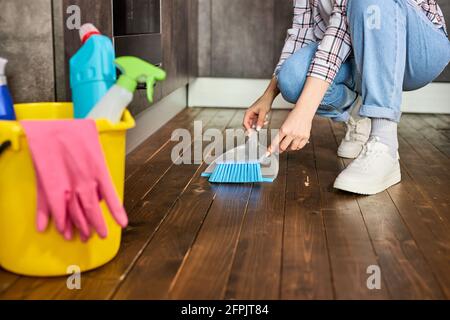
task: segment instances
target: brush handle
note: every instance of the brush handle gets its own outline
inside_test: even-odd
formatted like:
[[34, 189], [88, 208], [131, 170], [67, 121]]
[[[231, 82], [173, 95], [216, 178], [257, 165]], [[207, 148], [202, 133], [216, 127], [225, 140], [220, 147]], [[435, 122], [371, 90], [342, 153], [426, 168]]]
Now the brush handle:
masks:
[[269, 158], [269, 157], [273, 155], [278, 156], [279, 154], [279, 153], [277, 150], [276, 152], [270, 153], [271, 152], [266, 152], [266, 154], [259, 159], [258, 162], [261, 163], [265, 160]]

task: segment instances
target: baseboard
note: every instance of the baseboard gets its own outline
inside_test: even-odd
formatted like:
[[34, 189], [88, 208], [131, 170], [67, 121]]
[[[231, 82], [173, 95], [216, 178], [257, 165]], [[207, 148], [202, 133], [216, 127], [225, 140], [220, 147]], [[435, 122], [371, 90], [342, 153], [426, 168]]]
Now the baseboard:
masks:
[[[252, 79], [236, 79], [214, 78], [198, 78], [190, 84], [188, 96], [189, 98], [188, 105], [198, 107], [214, 107], [247, 108], [263, 93], [269, 82], [268, 80]], [[404, 93], [402, 109], [403, 112], [420, 113], [450, 113], [450, 83], [433, 83], [419, 90]], [[292, 108], [293, 105], [287, 102], [280, 96], [274, 103], [274, 108], [281, 109], [285, 109]]]
[[403, 97], [402, 112], [418, 113], [433, 113], [446, 114], [450, 113], [450, 83], [432, 83], [421, 89], [408, 92], [404, 92]]
[[148, 108], [136, 117], [136, 127], [128, 132], [127, 139], [127, 154], [131, 152], [149, 137], [184, 109], [186, 108], [187, 94], [187, 87], [182, 87]]

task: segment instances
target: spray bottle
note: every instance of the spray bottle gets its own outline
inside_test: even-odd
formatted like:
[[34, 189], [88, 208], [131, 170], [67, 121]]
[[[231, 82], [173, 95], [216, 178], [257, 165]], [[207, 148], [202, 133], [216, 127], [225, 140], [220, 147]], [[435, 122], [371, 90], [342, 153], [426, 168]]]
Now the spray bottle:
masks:
[[116, 69], [114, 64], [115, 54], [111, 39], [101, 34], [97, 28], [91, 24], [84, 24], [80, 30], [80, 37], [83, 44], [76, 54], [70, 60], [70, 81], [74, 106], [74, 114], [76, 119], [85, 118], [92, 109], [116, 82]]
[[133, 99], [133, 94], [136, 90], [139, 83], [146, 83], [147, 87], [147, 97], [149, 102], [153, 102], [154, 86], [156, 82], [165, 80], [166, 76], [165, 71], [145, 61], [135, 57], [120, 57], [114, 61], [122, 73], [117, 82], [91, 111], [87, 117], [91, 119], [105, 119], [109, 120], [113, 123], [118, 123], [120, 120], [124, 111]]
[[16, 120], [16, 116], [14, 110], [13, 101], [11, 95], [7, 86], [7, 79], [5, 75], [5, 70], [8, 60], [0, 58], [0, 120]]

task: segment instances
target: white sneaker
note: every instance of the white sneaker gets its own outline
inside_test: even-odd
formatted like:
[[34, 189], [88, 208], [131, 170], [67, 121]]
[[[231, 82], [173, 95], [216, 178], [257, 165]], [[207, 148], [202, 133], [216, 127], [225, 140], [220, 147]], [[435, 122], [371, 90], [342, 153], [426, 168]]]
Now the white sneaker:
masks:
[[378, 137], [372, 137], [367, 143], [358, 157], [344, 170], [340, 174], [337, 178], [334, 184], [334, 188], [354, 193], [366, 195], [371, 195], [379, 193], [396, 184], [401, 181], [401, 175], [399, 157], [393, 158], [390, 153], [388, 146], [380, 142]]
[[339, 157], [353, 159], [358, 156], [369, 139], [371, 131], [371, 118], [363, 118], [358, 121], [351, 117], [346, 123], [347, 131], [345, 137], [342, 141], [339, 147], [337, 152]]

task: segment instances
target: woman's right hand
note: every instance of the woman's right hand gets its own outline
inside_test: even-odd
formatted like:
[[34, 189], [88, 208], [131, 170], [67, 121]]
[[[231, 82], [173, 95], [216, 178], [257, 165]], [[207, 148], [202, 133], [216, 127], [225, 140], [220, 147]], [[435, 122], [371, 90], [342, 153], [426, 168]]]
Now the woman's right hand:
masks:
[[276, 77], [273, 77], [268, 86], [264, 94], [249, 108], [245, 114], [243, 124], [247, 131], [250, 131], [251, 129], [255, 129], [259, 131], [263, 128], [266, 123], [268, 114], [272, 107], [273, 102], [280, 92], [278, 88], [277, 81]]
[[246, 130], [249, 131], [252, 129], [259, 131], [263, 128], [267, 120], [268, 115], [271, 109], [272, 101], [263, 95], [262, 97], [257, 100], [246, 112], [244, 117], [243, 124]]

